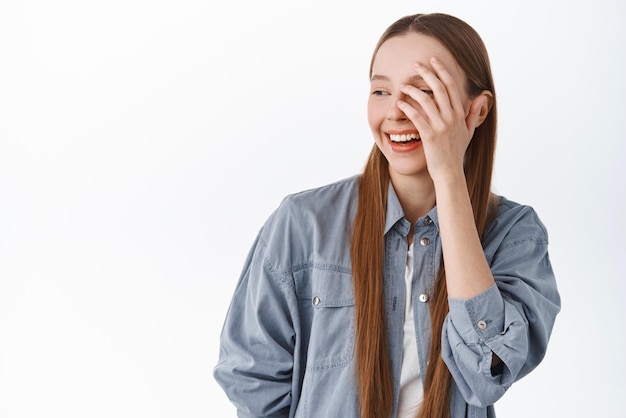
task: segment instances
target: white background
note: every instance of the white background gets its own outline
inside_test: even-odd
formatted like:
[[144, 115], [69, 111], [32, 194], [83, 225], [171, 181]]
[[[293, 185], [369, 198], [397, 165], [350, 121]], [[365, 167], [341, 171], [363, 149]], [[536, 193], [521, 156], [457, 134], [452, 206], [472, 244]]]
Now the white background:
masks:
[[624, 259], [626, 255], [625, 141], [626, 7], [620, 1], [288, 1], [6, 0], [0, 4], [0, 417], [233, 417], [236, 413], [212, 377], [223, 319], [247, 251], [260, 226], [285, 195], [359, 173], [373, 141], [366, 123], [367, 75], [371, 51], [384, 28], [402, 15], [440, 10], [462, 17], [481, 34], [491, 54], [501, 115], [494, 190], [510, 198], [534, 206], [550, 231], [552, 260], [564, 302], [546, 358], [536, 371], [512, 387], [496, 407], [500, 417], [624, 417], [626, 326]]

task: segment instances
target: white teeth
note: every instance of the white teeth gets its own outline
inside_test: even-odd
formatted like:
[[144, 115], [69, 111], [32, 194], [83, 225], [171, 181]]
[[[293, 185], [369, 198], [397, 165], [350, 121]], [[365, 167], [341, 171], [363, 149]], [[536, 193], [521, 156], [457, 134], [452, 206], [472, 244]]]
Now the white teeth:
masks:
[[394, 134], [390, 134], [390, 138], [392, 142], [407, 142], [411, 140], [418, 139], [419, 139], [419, 135], [416, 133], [412, 133], [410, 134], [398, 135]]

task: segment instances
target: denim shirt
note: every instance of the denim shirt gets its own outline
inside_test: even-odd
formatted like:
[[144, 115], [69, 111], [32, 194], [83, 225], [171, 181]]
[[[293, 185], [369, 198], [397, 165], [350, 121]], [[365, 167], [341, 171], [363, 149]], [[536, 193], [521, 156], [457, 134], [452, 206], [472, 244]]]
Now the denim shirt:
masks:
[[[263, 226], [247, 258], [227, 315], [221, 337], [220, 356], [213, 375], [237, 408], [238, 417], [359, 418], [355, 362], [355, 315], [350, 256], [351, 229], [357, 206], [358, 176], [326, 186], [288, 196]], [[483, 240], [484, 252], [496, 282], [491, 288], [468, 300], [449, 299], [450, 310], [442, 329], [442, 355], [452, 375], [451, 418], [495, 416], [493, 405], [513, 383], [534, 369], [544, 356], [555, 318], [560, 308], [560, 300], [547, 251], [547, 233], [533, 209], [500, 197], [497, 215], [487, 228]], [[384, 291], [386, 304], [388, 343], [394, 386], [393, 418], [397, 413], [402, 354], [404, 314], [407, 236], [411, 227], [390, 184], [386, 214]], [[442, 253], [437, 214], [435, 208], [414, 224], [414, 272], [412, 293], [420, 370], [426, 370], [430, 337], [430, 319], [428, 301], [439, 267]], [[502, 369], [492, 376], [492, 352], [502, 360]]]

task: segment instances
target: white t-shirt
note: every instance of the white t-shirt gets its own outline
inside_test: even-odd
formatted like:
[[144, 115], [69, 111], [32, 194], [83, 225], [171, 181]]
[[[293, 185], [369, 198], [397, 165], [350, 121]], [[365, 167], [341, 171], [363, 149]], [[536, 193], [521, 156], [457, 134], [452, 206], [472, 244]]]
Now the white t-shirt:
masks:
[[413, 310], [412, 290], [413, 268], [413, 243], [408, 248], [405, 277], [406, 294], [403, 345], [403, 352], [400, 382], [400, 388], [398, 412], [397, 418], [415, 418], [419, 407], [423, 399], [423, 386], [420, 374], [416, 335]]

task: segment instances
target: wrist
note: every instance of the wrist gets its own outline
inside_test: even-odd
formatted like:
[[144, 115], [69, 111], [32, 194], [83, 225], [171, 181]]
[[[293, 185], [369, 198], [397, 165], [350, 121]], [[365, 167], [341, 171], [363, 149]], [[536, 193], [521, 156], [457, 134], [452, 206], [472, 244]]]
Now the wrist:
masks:
[[442, 170], [434, 174], [431, 174], [431, 177], [436, 190], [441, 190], [451, 188], [455, 189], [462, 186], [466, 190], [467, 186], [465, 174], [462, 168], [456, 170]]

